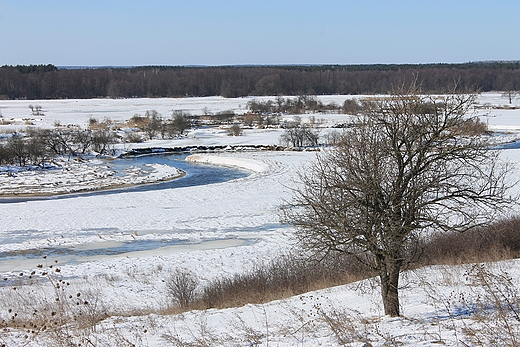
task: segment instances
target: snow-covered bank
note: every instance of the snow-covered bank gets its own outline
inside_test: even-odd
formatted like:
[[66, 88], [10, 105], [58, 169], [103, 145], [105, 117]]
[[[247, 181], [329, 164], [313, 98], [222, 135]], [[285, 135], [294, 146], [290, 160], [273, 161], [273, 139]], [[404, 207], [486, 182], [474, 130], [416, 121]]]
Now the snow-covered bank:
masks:
[[[86, 262], [63, 266], [62, 273], [72, 276], [81, 276], [85, 274], [101, 274], [107, 271], [125, 273], [129, 267], [140, 273], [146, 273], [152, 264], [164, 264], [164, 276], [173, 268], [177, 266], [193, 269], [206, 280], [223, 273], [235, 273], [261, 259], [267, 259], [288, 247], [285, 227], [279, 223], [278, 206], [289, 193], [285, 185], [294, 176], [296, 168], [304, 162], [313, 158], [314, 153], [298, 152], [243, 152], [239, 153], [228, 153], [222, 158], [249, 168], [255, 168], [264, 170], [257, 174], [229, 182], [200, 186], [160, 190], [149, 192], [127, 192], [102, 196], [83, 196], [61, 200], [32, 201], [2, 205], [0, 216], [3, 222], [0, 226], [0, 252], [19, 252], [40, 249], [44, 256], [47, 249], [105, 242], [167, 241], [176, 240], [195, 245], [202, 241], [224, 239], [255, 239], [254, 243], [234, 248], [215, 250], [212, 262], [209, 250], [198, 250], [185, 254], [173, 253], [167, 256], [148, 253], [141, 257], [110, 259], [91, 258]], [[149, 295], [161, 296], [156, 292], [164, 289], [159, 285]], [[3, 274], [9, 278], [17, 276], [17, 272]], [[54, 261], [50, 255], [45, 262]]]
[[82, 192], [126, 187], [134, 185], [154, 183], [183, 177], [183, 172], [172, 166], [156, 164], [147, 164], [143, 167], [136, 167], [128, 168], [123, 174], [119, 174], [109, 166], [98, 160], [84, 160], [80, 162], [75, 162], [63, 160], [51, 168], [27, 170], [16, 170], [8, 169], [0, 171], [0, 197], [52, 195]]
[[267, 170], [267, 165], [258, 161], [249, 159], [228, 157], [211, 155], [193, 154], [186, 158], [187, 161], [202, 163], [217, 165], [221, 165], [240, 168], [250, 170], [256, 172], [263, 172]]
[[[220, 310], [194, 311], [179, 315], [167, 316], [149, 315], [130, 319], [125, 328], [133, 326], [154, 326], [144, 337], [149, 345], [157, 346], [173, 341], [177, 342], [174, 346], [190, 345], [202, 341], [211, 341], [211, 346], [242, 346], [246, 345], [291, 347], [338, 346], [364, 347], [369, 346], [474, 346], [494, 340], [499, 345], [505, 345], [520, 332], [520, 322], [514, 317], [497, 317], [498, 312], [490, 306], [486, 307], [483, 298], [499, 294], [491, 292], [479, 280], [480, 275], [489, 276], [502, 275], [514, 278], [513, 287], [507, 288], [507, 283], [493, 283], [493, 290], [511, 290], [506, 295], [516, 295], [513, 300], [519, 300], [520, 260], [515, 260], [486, 265], [476, 270], [473, 264], [453, 267], [434, 266], [403, 273], [403, 286], [400, 293], [404, 313], [402, 317], [392, 318], [383, 315], [378, 291], [373, 290], [375, 280], [371, 279], [347, 285], [326, 289], [260, 305], [247, 305], [243, 307]], [[115, 317], [103, 323], [108, 329], [119, 318]], [[497, 318], [507, 320], [509, 325], [493, 320]]]
[[[160, 314], [137, 310], [133, 316], [114, 315], [99, 322], [94, 329], [81, 331], [94, 344], [124, 346], [128, 344], [139, 347], [162, 346], [277, 346], [282, 347], [349, 346], [353, 347], [382, 346], [514, 346], [519, 337], [520, 321], [507, 308], [520, 302], [520, 260], [512, 260], [482, 265], [432, 266], [402, 273], [400, 296], [403, 307], [403, 316], [394, 318], [383, 315], [376, 279], [372, 279], [303, 294], [259, 305], [250, 304], [242, 307], [188, 312], [181, 314]], [[115, 272], [106, 274], [105, 281], [79, 281], [64, 289], [65, 294], [81, 292], [82, 299], [97, 303], [90, 313], [94, 319], [106, 310], [115, 310], [111, 301], [115, 292], [126, 294], [119, 301], [131, 306], [130, 300], [146, 300], [153, 305], [167, 305], [167, 301], [162, 297], [146, 298], [146, 291], [139, 291], [120, 282], [120, 273]], [[49, 346], [61, 336], [50, 329], [44, 331], [5, 329], [0, 337], [0, 341], [8, 345]], [[53, 292], [50, 286], [46, 288], [38, 287], [32, 292], [25, 292], [23, 287], [18, 287], [19, 293], [0, 289], [2, 299], [12, 303], [19, 294], [33, 300], [34, 293]], [[135, 282], [160, 275], [160, 268], [152, 267], [148, 277], [129, 271]], [[0, 311], [0, 317], [7, 320], [18, 308], [15, 303], [10, 311]], [[76, 302], [75, 293], [70, 300]], [[153, 285], [148, 285], [147, 290], [153, 289]]]
[[[40, 303], [42, 293], [56, 293], [56, 288], [39, 281], [43, 272], [50, 272], [53, 279], [70, 283], [73, 298], [78, 294], [97, 305], [92, 309], [117, 314], [96, 324], [96, 337], [104, 340], [97, 345], [118, 345], [113, 338], [123, 337], [140, 347], [197, 345], [216, 346], [381, 346], [386, 345], [427, 346], [472, 344], [460, 334], [468, 327], [482, 327], [476, 316], [469, 316], [462, 301], [475, 287], [468, 280], [469, 267], [431, 267], [403, 274], [402, 303], [404, 317], [391, 319], [383, 315], [378, 291], [374, 279], [263, 304], [224, 310], [193, 311], [180, 315], [159, 315], [160, 310], [170, 305], [165, 282], [177, 268], [192, 270], [203, 286], [213, 279], [240, 273], [291, 249], [291, 228], [280, 223], [279, 206], [292, 196], [289, 188], [297, 181], [296, 171], [316, 155], [311, 152], [231, 152], [193, 155], [191, 161], [217, 165], [227, 165], [253, 171], [250, 176], [221, 183], [142, 192], [128, 191], [107, 195], [85, 195], [64, 199], [18, 202], [0, 205], [0, 297], [0, 319], [10, 319], [8, 309]], [[84, 123], [93, 115], [125, 119], [140, 111], [156, 107], [166, 115], [173, 108], [194, 110], [203, 108], [206, 103], [215, 109], [242, 109], [246, 100], [200, 98], [181, 100], [89, 100], [79, 101], [63, 100], [42, 102], [47, 115], [36, 126], [52, 126], [52, 121]], [[155, 140], [137, 144], [121, 144], [125, 149], [192, 145], [277, 144], [283, 129], [246, 129], [243, 136], [229, 137], [223, 128], [192, 129], [186, 137], [166, 141]], [[491, 109], [482, 111], [482, 118], [497, 130], [510, 132], [507, 137], [513, 139], [517, 136], [515, 125], [520, 118], [519, 110]], [[68, 186], [79, 184], [80, 171], [73, 171], [68, 177], [67, 171], [57, 169], [47, 178], [43, 175], [34, 178], [20, 176], [27, 186], [44, 186], [43, 182], [65, 181]], [[31, 342], [24, 338], [27, 329], [0, 332], [0, 344], [38, 346], [40, 334]], [[511, 273], [515, 289], [519, 287], [518, 260], [497, 265], [497, 273]], [[27, 111], [27, 102], [0, 102], [4, 117]], [[324, 114], [324, 126], [345, 120], [348, 115]], [[154, 166], [145, 174], [160, 179], [170, 169]], [[511, 149], [504, 152], [504, 160], [520, 161], [520, 150]], [[111, 179], [116, 176], [108, 169], [94, 172]], [[16, 181], [11, 177], [1, 182], [0, 189]], [[483, 99], [495, 102], [499, 95], [484, 95]], [[100, 181], [85, 174], [84, 182]], [[140, 245], [154, 243], [143, 250]], [[82, 170], [94, 170], [87, 165]], [[341, 101], [338, 95], [330, 98]]]

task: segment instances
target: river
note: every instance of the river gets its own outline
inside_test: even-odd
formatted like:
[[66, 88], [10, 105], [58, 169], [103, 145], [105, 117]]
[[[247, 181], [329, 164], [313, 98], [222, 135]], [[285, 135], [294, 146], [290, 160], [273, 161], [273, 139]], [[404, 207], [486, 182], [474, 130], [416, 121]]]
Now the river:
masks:
[[75, 193], [44, 196], [0, 197], [0, 203], [12, 203], [39, 200], [63, 199], [81, 196], [91, 196], [113, 194], [124, 192], [141, 192], [184, 187], [210, 184], [223, 182], [248, 176], [251, 173], [247, 170], [204, 164], [195, 163], [184, 160], [189, 154], [151, 154], [146, 155], [113, 159], [104, 159], [102, 164], [106, 165], [120, 173], [132, 166], [143, 166], [146, 164], [160, 164], [173, 166], [185, 172], [185, 176], [177, 179], [148, 184], [144, 184], [127, 187]]

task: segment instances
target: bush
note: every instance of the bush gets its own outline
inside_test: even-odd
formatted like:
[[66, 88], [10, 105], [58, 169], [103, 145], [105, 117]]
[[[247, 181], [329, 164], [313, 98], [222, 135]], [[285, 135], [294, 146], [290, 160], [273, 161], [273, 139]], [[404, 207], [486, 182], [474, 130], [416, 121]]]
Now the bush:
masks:
[[424, 241], [422, 256], [417, 266], [421, 266], [434, 264], [451, 265], [457, 265], [466, 263], [495, 261], [520, 257], [520, 216], [508, 219], [504, 219], [486, 227], [482, 227], [471, 230], [464, 233], [446, 233], [433, 235], [428, 239]]
[[240, 125], [235, 124], [228, 128], [227, 131], [228, 135], [231, 136], [241, 136], [243, 132], [242, 127], [241, 129]]
[[[248, 271], [230, 277], [218, 278], [210, 282], [203, 290], [200, 296], [185, 307], [201, 309], [234, 307], [252, 303], [262, 303], [332, 286], [344, 284], [372, 277], [376, 275], [372, 269], [356, 261], [356, 255], [330, 255], [326, 258], [319, 261], [311, 261], [309, 257], [303, 256], [283, 255], [266, 263], [260, 263]], [[432, 235], [428, 240], [424, 240], [422, 246], [422, 252], [409, 267], [414, 268], [436, 264], [453, 265], [489, 261], [495, 261], [520, 257], [520, 216], [500, 221], [487, 227], [480, 228], [463, 233], [441, 234]]]
[[346, 114], [357, 115], [361, 111], [362, 107], [359, 103], [357, 99], [348, 99], [343, 103], [342, 112]]
[[465, 135], [473, 136], [480, 135], [487, 133], [489, 131], [488, 128], [487, 124], [483, 122], [478, 118], [471, 118], [465, 121], [465, 123], [461, 129], [462, 134]]
[[141, 135], [140, 134], [132, 133], [126, 133], [124, 137], [124, 142], [129, 143], [140, 143], [144, 141]]
[[204, 289], [200, 297], [192, 306], [203, 309], [232, 307], [244, 305], [250, 303], [261, 303], [290, 296], [366, 278], [373, 275], [369, 269], [353, 261], [353, 257], [331, 257], [321, 262], [311, 262], [306, 259], [289, 255], [284, 255], [265, 263], [260, 263], [250, 270], [244, 273], [239, 273], [227, 278], [218, 278], [210, 282]]
[[199, 282], [195, 274], [187, 269], [180, 269], [178, 268], [171, 274], [166, 283], [168, 296], [171, 300], [173, 304], [182, 308], [188, 307], [194, 300], [196, 296], [196, 290], [198, 286]]

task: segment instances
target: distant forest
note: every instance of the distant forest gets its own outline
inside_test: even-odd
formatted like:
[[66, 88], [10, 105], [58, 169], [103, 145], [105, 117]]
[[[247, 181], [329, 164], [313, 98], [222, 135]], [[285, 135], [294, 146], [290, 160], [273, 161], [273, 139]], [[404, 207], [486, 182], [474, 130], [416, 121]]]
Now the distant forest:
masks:
[[54, 65], [4, 66], [0, 67], [0, 99], [36, 99], [161, 97], [216, 96], [229, 97], [275, 95], [375, 94], [389, 93], [394, 87], [409, 83], [416, 78], [422, 85], [424, 92], [441, 93], [456, 82], [461, 86], [472, 91], [520, 91], [520, 61], [506, 62], [473, 62], [458, 64], [396, 64], [352, 65], [252, 66], [183, 67], [163, 66], [82, 68], [58, 68]]

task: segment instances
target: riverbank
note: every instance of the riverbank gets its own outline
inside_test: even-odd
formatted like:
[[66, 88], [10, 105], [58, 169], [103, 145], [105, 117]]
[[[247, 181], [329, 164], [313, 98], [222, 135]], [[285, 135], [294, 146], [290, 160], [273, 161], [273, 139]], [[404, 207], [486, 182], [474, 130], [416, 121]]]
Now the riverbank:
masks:
[[[298, 188], [298, 174], [315, 160], [315, 153], [291, 151], [190, 151], [202, 172], [209, 165], [230, 165], [237, 172], [237, 164], [251, 171], [253, 162], [265, 169], [238, 179], [194, 185], [182, 183], [201, 180], [188, 172], [184, 178], [142, 188], [175, 185], [182, 187], [153, 189], [146, 192], [131, 188], [118, 191], [66, 195], [62, 198], [23, 199], [19, 202], [0, 204], [0, 253], [19, 255], [3, 264], [0, 270], [0, 295], [3, 303], [1, 319], [9, 320], [15, 313], [33, 315], [33, 308], [49, 315], [66, 306], [68, 294], [93, 304], [77, 306], [90, 317], [101, 317], [94, 326], [96, 333], [85, 332], [100, 338], [93, 343], [118, 345], [110, 338], [120, 337], [137, 346], [162, 346], [169, 343], [164, 337], [177, 338], [177, 346], [201, 343], [214, 345], [263, 344], [286, 346], [335, 345], [332, 335], [320, 323], [343, 321], [342, 331], [364, 333], [351, 345], [363, 345], [365, 336], [378, 345], [394, 341], [408, 345], [436, 346], [441, 342], [454, 343], [451, 330], [443, 328], [456, 321], [473, 324], [472, 317], [449, 315], [461, 309], [442, 304], [460, 292], [468, 296], [468, 288], [462, 280], [468, 274], [465, 268], [432, 268], [403, 274], [403, 302], [405, 319], [387, 319], [380, 311], [378, 292], [370, 290], [376, 282], [366, 282], [334, 288], [260, 305], [248, 305], [235, 309], [196, 311], [178, 315], [164, 313], [164, 309], [172, 305], [167, 283], [179, 270], [188, 271], [196, 277], [201, 291], [209, 282], [247, 273], [294, 249], [294, 229], [280, 221], [280, 207], [293, 197], [293, 188]], [[92, 116], [123, 120], [152, 108], [167, 116], [173, 108], [200, 114], [205, 106], [213, 113], [230, 109], [238, 112], [248, 99], [224, 99], [189, 98], [185, 99], [73, 100], [41, 101], [46, 114], [36, 125], [51, 128], [54, 123], [86, 125]], [[225, 129], [205, 128], [191, 130], [186, 137], [169, 140], [152, 140], [137, 144], [121, 144], [117, 151], [129, 151], [132, 147], [164, 148], [223, 145], [276, 144], [284, 129], [245, 129], [243, 136], [228, 136]], [[520, 110], [489, 109], [482, 120], [511, 137], [520, 132]], [[50, 332], [37, 330], [35, 336], [23, 328], [6, 331], [0, 338], [0, 344], [42, 346], [34, 341]], [[1, 103], [4, 118], [19, 117], [21, 128], [30, 100], [16, 102], [17, 108]], [[495, 265], [500, 274], [518, 278], [518, 262]], [[323, 125], [347, 122], [348, 115], [325, 114]], [[520, 163], [520, 149], [504, 150], [504, 160]], [[107, 163], [143, 161], [159, 154], [117, 160]], [[499, 95], [482, 98], [481, 104], [505, 102]], [[443, 302], [430, 302], [432, 290], [438, 290]], [[431, 279], [423, 295], [417, 291], [425, 278]], [[95, 258], [77, 258], [94, 250]], [[65, 301], [55, 302], [55, 294], [62, 294]], [[124, 253], [113, 255], [114, 248], [123, 249]], [[186, 162], [181, 159], [168, 165], [175, 166]], [[58, 332], [70, 333], [70, 324]], [[18, 259], [29, 253], [37, 258]], [[338, 96], [332, 96], [327, 100], [341, 102]], [[55, 288], [62, 283], [67, 283], [67, 287]], [[53, 305], [43, 307], [46, 300]], [[440, 280], [450, 281], [448, 286]]]
[[57, 159], [52, 166], [45, 169], [34, 169], [30, 170], [17, 168], [13, 168], [0, 172], [0, 198], [49, 196], [114, 189], [119, 189], [132, 186], [162, 182], [177, 179], [184, 176], [185, 172], [174, 167], [161, 164], [145, 164], [141, 166], [130, 167], [122, 172], [116, 170], [104, 161], [98, 159], [77, 161], [73, 160]]
[[[120, 173], [111, 163], [116, 163], [117, 159], [70, 160], [60, 159], [54, 165], [43, 169], [38, 168], [34, 169], [17, 168], [0, 170], [0, 204], [2, 199], [28, 197], [47, 197], [120, 189], [175, 180], [186, 176], [186, 172], [173, 166], [157, 163], [142, 164], [137, 162]], [[255, 172], [263, 172], [268, 168], [257, 160], [238, 159], [225, 155], [238, 150], [234, 148], [228, 151], [211, 151], [188, 155], [185, 161], [193, 163], [212, 165], [234, 168]], [[119, 157], [129, 161], [133, 157], [161, 155], [172, 155], [180, 152], [162, 148], [148, 148], [126, 153]], [[249, 147], [249, 151], [268, 151], [272, 146]]]

